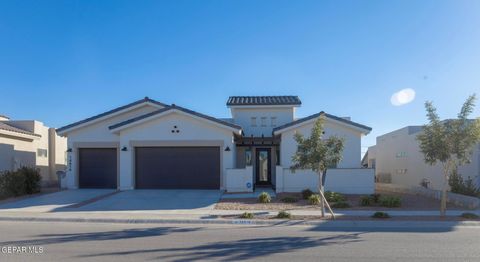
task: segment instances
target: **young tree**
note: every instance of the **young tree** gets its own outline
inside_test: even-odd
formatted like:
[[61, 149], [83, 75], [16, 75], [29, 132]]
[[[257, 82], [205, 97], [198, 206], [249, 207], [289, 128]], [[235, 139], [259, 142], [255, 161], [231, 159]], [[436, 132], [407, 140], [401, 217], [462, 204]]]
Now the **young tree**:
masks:
[[296, 153], [293, 155], [292, 159], [293, 165], [289, 168], [294, 172], [298, 169], [307, 169], [315, 171], [318, 175], [319, 179], [318, 188], [321, 198], [322, 198], [321, 205], [322, 216], [324, 216], [325, 208], [325, 204], [326, 204], [333, 217], [333, 212], [330, 207], [324, 196], [324, 187], [328, 168], [335, 167], [341, 160], [344, 147], [344, 139], [336, 136], [331, 136], [326, 139], [322, 139], [324, 132], [324, 116], [322, 116], [316, 120], [311, 132], [310, 138], [305, 138], [301, 133], [295, 133], [294, 138], [298, 145]]
[[437, 113], [436, 109], [430, 101], [425, 102], [425, 106], [429, 123], [423, 127], [423, 131], [416, 137], [420, 144], [420, 150], [424, 155], [424, 159], [427, 164], [434, 165], [440, 162], [442, 166], [444, 178], [442, 191], [440, 212], [441, 216], [445, 216], [446, 210], [448, 182], [450, 173], [457, 167], [470, 162], [470, 158], [472, 154], [474, 145], [480, 141], [480, 119], [471, 120], [467, 118], [473, 112], [475, 105], [475, 94], [469, 97], [464, 103], [456, 119], [452, 119], [441, 121]]

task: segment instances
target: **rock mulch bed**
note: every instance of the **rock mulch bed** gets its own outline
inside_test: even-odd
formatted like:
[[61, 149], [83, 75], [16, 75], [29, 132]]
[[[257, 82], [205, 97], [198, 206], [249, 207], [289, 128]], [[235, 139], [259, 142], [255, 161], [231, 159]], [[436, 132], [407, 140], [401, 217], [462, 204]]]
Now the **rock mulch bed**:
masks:
[[[235, 199], [223, 199], [218, 203], [216, 204], [215, 209], [228, 210], [270, 210], [274, 211], [287, 210], [299, 210], [318, 209], [318, 206], [309, 205], [308, 200], [303, 200], [300, 193], [280, 193], [269, 203], [264, 204], [258, 202], [257, 198]], [[370, 210], [374, 211], [381, 210], [411, 210], [438, 210], [440, 206], [440, 201], [416, 195], [385, 192], [376, 192], [384, 196], [397, 196], [401, 197], [402, 207], [391, 208], [376, 206], [360, 206], [360, 198], [364, 195], [343, 195], [346, 197], [346, 201], [350, 206], [349, 208], [335, 209], [336, 210]], [[298, 202], [292, 203], [285, 203], [281, 200], [287, 197], [293, 197], [298, 199]], [[468, 210], [466, 209], [449, 204], [447, 209], [454, 210]]]

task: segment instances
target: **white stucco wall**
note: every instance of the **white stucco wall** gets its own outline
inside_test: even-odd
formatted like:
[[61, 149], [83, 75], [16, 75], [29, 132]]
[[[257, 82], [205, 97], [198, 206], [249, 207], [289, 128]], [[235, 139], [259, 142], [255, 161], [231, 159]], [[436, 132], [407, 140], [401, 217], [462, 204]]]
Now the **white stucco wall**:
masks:
[[252, 166], [246, 166], [245, 168], [229, 169], [226, 170], [226, 188], [227, 192], [231, 193], [238, 192], [253, 192], [253, 184], [254, 186], [253, 177], [253, 170]]
[[[335, 123], [327, 119], [324, 126], [325, 133], [323, 137], [327, 138], [330, 136], [335, 135], [345, 139], [345, 144], [342, 161], [338, 164], [338, 168], [361, 168], [361, 132]], [[288, 130], [281, 134], [281, 142], [280, 146], [281, 152], [281, 156], [280, 166], [288, 167], [292, 165], [291, 160], [297, 149], [297, 144], [293, 137], [296, 131], [307, 137], [311, 134], [311, 130], [314, 124], [313, 122], [294, 129]]]
[[[425, 164], [423, 155], [420, 151], [419, 145], [416, 139], [418, 127], [406, 127], [378, 137], [377, 138], [375, 162], [376, 160], [376, 176], [383, 176], [390, 174], [392, 183], [407, 186], [419, 186], [423, 179], [428, 179], [430, 182], [430, 187], [434, 189], [441, 189], [443, 185], [443, 173], [441, 163], [434, 166]], [[475, 147], [471, 163], [459, 167], [459, 172], [465, 178], [469, 176], [476, 180], [478, 185], [480, 185], [479, 181], [480, 171], [480, 143]]]
[[[374, 170], [365, 168], [341, 168], [337, 169], [329, 169], [327, 172], [327, 177], [325, 183], [325, 190], [347, 194], [371, 194], [375, 192], [374, 174]], [[318, 174], [310, 170], [297, 170], [295, 173], [291, 172], [289, 168], [284, 168], [277, 166], [277, 183], [276, 192], [300, 192], [307, 188], [315, 192], [318, 192], [319, 177]]]
[[[216, 146], [220, 147], [221, 163], [221, 189], [225, 189], [225, 182], [226, 170], [230, 168], [235, 168], [235, 146], [233, 142], [233, 134], [231, 130], [224, 128], [217, 127], [204, 121], [196, 119], [190, 116], [174, 112], [156, 119], [124, 130], [120, 132], [120, 147], [128, 146], [128, 151], [124, 152], [120, 152], [120, 189], [134, 189], [134, 147], [140, 144], [144, 146]], [[177, 126], [179, 133], [172, 133], [173, 126]], [[224, 151], [227, 146], [232, 150]]]
[[[271, 137], [273, 128], [293, 121], [294, 117], [295, 107], [259, 107], [261, 106], [253, 108], [232, 108], [231, 110], [234, 123], [241, 126], [246, 136], [251, 136], [252, 134], [257, 137], [260, 137], [262, 134], [266, 137]], [[256, 123], [257, 123], [255, 127], [251, 125], [251, 117], [256, 117]], [[261, 126], [261, 118], [266, 116], [266, 126]], [[271, 125], [271, 117], [276, 117], [276, 125], [274, 126]]]

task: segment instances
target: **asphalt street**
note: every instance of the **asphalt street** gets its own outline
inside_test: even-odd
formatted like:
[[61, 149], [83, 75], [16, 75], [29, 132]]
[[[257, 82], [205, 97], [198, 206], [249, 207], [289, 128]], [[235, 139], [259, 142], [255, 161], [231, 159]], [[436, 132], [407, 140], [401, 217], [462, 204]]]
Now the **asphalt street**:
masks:
[[410, 228], [406, 227], [396, 228], [334, 228], [324, 229], [317, 226], [278, 226], [218, 225], [118, 224], [96, 223], [32, 222], [5, 222], [0, 222], [0, 261], [176, 261], [214, 260], [223, 261], [241, 260], [270, 261], [480, 261], [480, 227]]

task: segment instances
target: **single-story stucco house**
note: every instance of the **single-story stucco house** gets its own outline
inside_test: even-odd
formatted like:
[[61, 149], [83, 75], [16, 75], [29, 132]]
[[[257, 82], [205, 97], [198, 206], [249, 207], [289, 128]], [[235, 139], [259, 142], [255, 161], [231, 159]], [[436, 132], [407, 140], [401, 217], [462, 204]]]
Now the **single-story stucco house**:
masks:
[[227, 106], [231, 111], [232, 118], [220, 119], [205, 115], [174, 104], [168, 105], [146, 97], [141, 100], [57, 129], [58, 134], [68, 137], [68, 164], [66, 178], [68, 188], [114, 188], [122, 190], [139, 189], [215, 189], [230, 192], [250, 192], [257, 187], [271, 187], [278, 192], [296, 192], [308, 188], [315, 190], [318, 182], [317, 175], [310, 170], [300, 170], [292, 174], [289, 169], [292, 156], [297, 148], [293, 135], [298, 132], [308, 135], [316, 119], [323, 116], [326, 120], [325, 127], [325, 136], [336, 135], [346, 138], [343, 159], [338, 167], [328, 170], [327, 189], [348, 193], [372, 193], [374, 189], [374, 173], [372, 169], [361, 168], [361, 137], [369, 133], [371, 128], [353, 121], [322, 112], [303, 118], [296, 118], [294, 110], [302, 104], [298, 96], [237, 96], [228, 98]]

